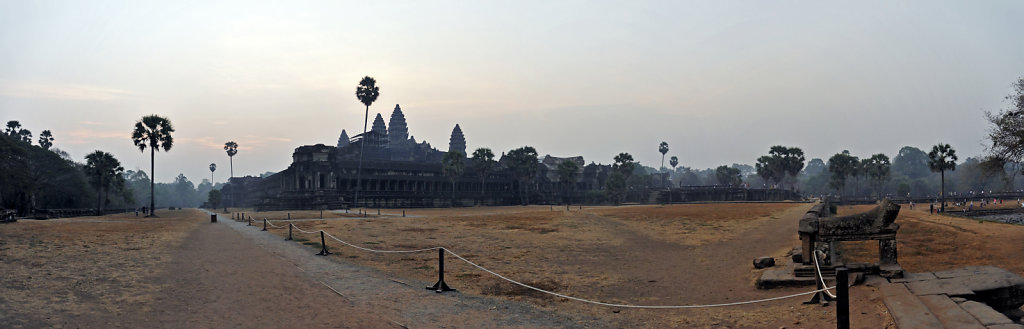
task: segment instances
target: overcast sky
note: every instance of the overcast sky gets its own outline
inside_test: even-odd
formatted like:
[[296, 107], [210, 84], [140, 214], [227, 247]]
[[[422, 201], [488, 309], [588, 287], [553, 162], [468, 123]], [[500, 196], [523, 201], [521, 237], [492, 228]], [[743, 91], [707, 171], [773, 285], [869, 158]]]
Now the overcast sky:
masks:
[[939, 142], [950, 143], [962, 157], [983, 154], [987, 125], [982, 112], [1005, 108], [1011, 82], [1024, 74], [1024, 1], [905, 2], [897, 1], [824, 3], [820, 1], [593, 2], [575, 1], [408, 1], [238, 2], [178, 1], [0, 1], [0, 6], [0, 120], [18, 120], [36, 136], [44, 129], [52, 130], [58, 147], [84, 163], [84, 155], [98, 149], [113, 153], [127, 169], [149, 168], [149, 156], [135, 149], [129, 137], [135, 120], [152, 113], [169, 117], [177, 129], [172, 151], [156, 154], [156, 181], [169, 181], [180, 172], [196, 183], [209, 176], [208, 164], [218, 163], [217, 182], [228, 177], [228, 158], [222, 148], [229, 139], [239, 143], [235, 177], [286, 169], [296, 146], [321, 143], [334, 146], [342, 129], [361, 133], [364, 107], [353, 95], [359, 79], [367, 74], [376, 78], [382, 94], [369, 110], [388, 118], [395, 104], [401, 104], [412, 136], [446, 151], [451, 130], [457, 122], [465, 133], [468, 148], [489, 147], [497, 154], [524, 145], [534, 146], [542, 156], [584, 156], [587, 162], [609, 163], [618, 152], [629, 152], [644, 165], [660, 166], [659, 141], [667, 141], [682, 165], [701, 168], [734, 163], [751, 163], [775, 144], [801, 147], [809, 158], [826, 158], [846, 148], [859, 157], [881, 152], [893, 156], [903, 144], [927, 149]]

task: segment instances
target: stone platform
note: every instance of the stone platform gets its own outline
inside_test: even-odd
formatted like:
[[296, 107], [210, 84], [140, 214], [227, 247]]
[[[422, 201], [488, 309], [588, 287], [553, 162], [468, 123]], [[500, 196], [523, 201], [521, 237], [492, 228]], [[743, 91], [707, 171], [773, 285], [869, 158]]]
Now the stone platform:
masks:
[[973, 328], [1024, 329], [1024, 312], [1020, 308], [1024, 303], [1024, 278], [1000, 268], [988, 266], [982, 267], [969, 267], [946, 271], [919, 273], [906, 273], [904, 278], [887, 280], [879, 278], [869, 281], [868, 284], [878, 286], [883, 296], [885, 304], [899, 327], [904, 329], [921, 328]]

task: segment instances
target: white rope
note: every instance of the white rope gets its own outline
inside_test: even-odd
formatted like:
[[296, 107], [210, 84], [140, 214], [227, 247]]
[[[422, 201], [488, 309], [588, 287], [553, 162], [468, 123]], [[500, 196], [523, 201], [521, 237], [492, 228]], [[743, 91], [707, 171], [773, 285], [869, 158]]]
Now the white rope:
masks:
[[300, 232], [307, 234], [315, 234], [319, 232], [312, 232], [303, 230], [297, 226], [293, 224], [292, 223], [292, 227], [299, 231]]
[[462, 257], [449, 250], [445, 249], [451, 255], [481, 270], [514, 284], [537, 291], [548, 294], [572, 300], [599, 305], [606, 306], [628, 308], [661, 309], [705, 308], [740, 305], [758, 303], [777, 300], [813, 294], [821, 291], [825, 291], [834, 287], [825, 288], [796, 294], [755, 300], [728, 303], [695, 305], [639, 305], [619, 304], [596, 301], [561, 294], [535, 287], [513, 280], [485, 268]]
[[274, 228], [280, 228], [285, 226], [279, 226], [275, 225], [269, 220], [267, 220], [266, 218], [264, 219], [268, 225]]
[[[819, 250], [814, 250], [814, 256], [813, 256], [815, 264], [815, 268], [817, 273], [818, 278], [822, 285], [823, 288], [828, 286], [825, 282], [822, 275], [818, 261], [819, 254], [823, 256], [825, 254]], [[824, 289], [825, 294], [832, 298], [836, 298], [836, 296], [826, 289]]]
[[352, 247], [362, 250], [370, 252], [383, 253], [413, 253], [427, 251], [436, 250], [442, 247], [435, 247], [413, 250], [380, 250], [362, 247], [350, 243], [337, 238], [329, 233], [325, 232], [326, 235], [337, 241]]

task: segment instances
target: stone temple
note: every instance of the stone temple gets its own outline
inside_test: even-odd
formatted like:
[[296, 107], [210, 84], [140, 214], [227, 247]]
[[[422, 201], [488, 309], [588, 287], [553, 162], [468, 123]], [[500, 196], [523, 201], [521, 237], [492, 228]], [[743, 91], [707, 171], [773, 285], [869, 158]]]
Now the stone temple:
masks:
[[[466, 156], [473, 154], [460, 124], [455, 124], [451, 132], [447, 151], [442, 151], [425, 141], [418, 141], [412, 136], [402, 108], [396, 105], [386, 124], [382, 114], [377, 113], [368, 132], [351, 136], [343, 129], [335, 146], [321, 144], [300, 146], [293, 151], [291, 165], [286, 169], [267, 177], [234, 177], [221, 191], [236, 206], [254, 207], [261, 210], [308, 209], [336, 209], [361, 206], [372, 207], [427, 207], [519, 204], [524, 200], [530, 204], [595, 203], [609, 202], [603, 197], [612, 166], [585, 162], [583, 157], [540, 157], [533, 178], [525, 181], [514, 176], [503, 153], [489, 170], [482, 174], [479, 166]], [[676, 189], [664, 184], [663, 175], [651, 175], [660, 178], [645, 189], [627, 191], [627, 198], [649, 203], [730, 199], [764, 200], [777, 194], [734, 187], [693, 187]], [[464, 172], [454, 179], [454, 192], [451, 178], [444, 175], [442, 160], [449, 151], [463, 154]], [[562, 161], [575, 162], [578, 168], [574, 182], [563, 182], [557, 168]], [[361, 180], [356, 181], [361, 152], [362, 156]], [[354, 200], [357, 189], [360, 197]]]

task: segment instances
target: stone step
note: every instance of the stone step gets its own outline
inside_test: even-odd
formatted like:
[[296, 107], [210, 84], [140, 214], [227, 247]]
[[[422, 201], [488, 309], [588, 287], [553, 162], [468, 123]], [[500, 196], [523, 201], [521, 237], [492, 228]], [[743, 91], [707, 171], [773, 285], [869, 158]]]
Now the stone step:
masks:
[[880, 289], [882, 293], [884, 302], [894, 319], [898, 327], [902, 329], [911, 329], [944, 328], [943, 324], [919, 298], [911, 293], [904, 284], [885, 284]]
[[969, 313], [985, 326], [1002, 325], [1010, 325], [1015, 324], [1008, 317], [986, 305], [975, 301], [967, 301], [960, 303], [960, 307], [964, 310]]
[[948, 296], [939, 294], [935, 295], [917, 296], [946, 328], [969, 329], [983, 329], [987, 328], [973, 316], [962, 308]]

